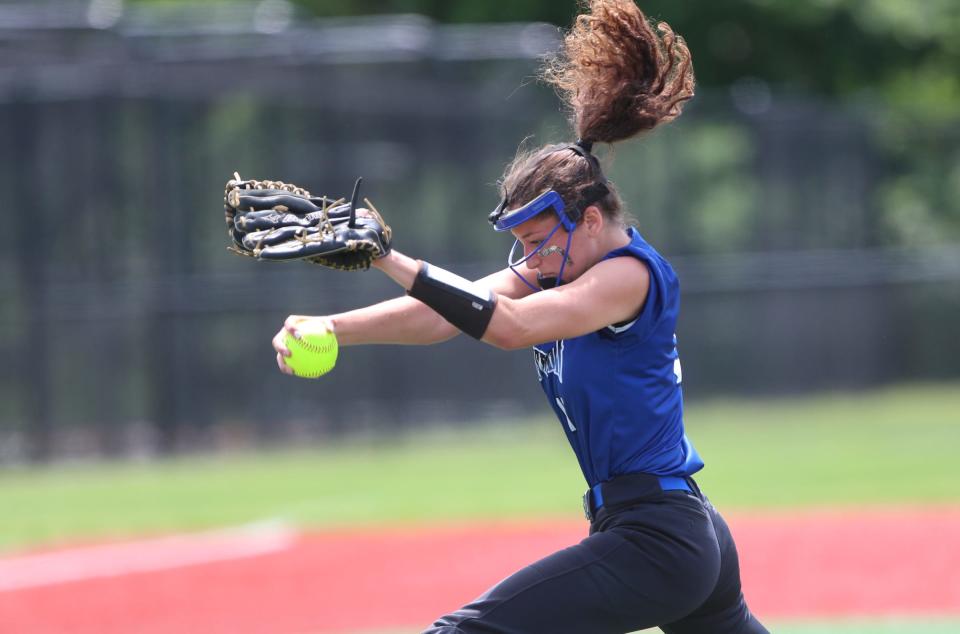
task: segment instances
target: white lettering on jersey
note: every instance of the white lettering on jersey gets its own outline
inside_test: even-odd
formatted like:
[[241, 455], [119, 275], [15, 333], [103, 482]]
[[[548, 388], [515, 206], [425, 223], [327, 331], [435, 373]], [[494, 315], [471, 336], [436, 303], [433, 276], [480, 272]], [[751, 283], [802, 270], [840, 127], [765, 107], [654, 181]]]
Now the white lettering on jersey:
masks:
[[674, 357], [673, 372], [675, 376], [676, 384], [682, 384], [682, 369], [679, 357], [679, 354], [677, 346], [677, 338], [675, 333], [673, 337], [674, 349]]
[[541, 382], [551, 373], [556, 375], [561, 384], [563, 381], [563, 356], [564, 342], [561, 340], [552, 347], [549, 353], [544, 352], [538, 348], [533, 347], [535, 364], [538, 372], [538, 377]]
[[555, 399], [558, 406], [562, 412], [567, 422], [568, 427], [572, 433], [578, 430], [567, 412], [566, 408], [563, 401], [561, 397], [558, 397]]

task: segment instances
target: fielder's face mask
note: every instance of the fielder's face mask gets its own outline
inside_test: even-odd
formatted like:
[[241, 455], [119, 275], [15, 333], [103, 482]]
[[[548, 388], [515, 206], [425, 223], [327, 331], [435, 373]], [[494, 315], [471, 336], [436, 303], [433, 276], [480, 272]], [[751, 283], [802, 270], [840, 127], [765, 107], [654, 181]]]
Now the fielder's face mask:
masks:
[[[562, 226], [568, 233], [565, 249], [560, 249], [554, 246], [535, 249], [528, 254], [516, 259], [515, 254], [519, 245], [522, 254], [522, 244], [519, 239], [515, 240], [508, 255], [507, 265], [524, 283], [535, 291], [555, 287], [562, 283], [562, 276], [569, 257], [570, 247], [573, 233], [586, 208], [606, 196], [610, 191], [604, 183], [594, 183], [584, 190], [578, 203], [570, 209], [555, 190], [548, 190], [517, 209], [505, 211], [509, 193], [488, 217], [497, 232], [509, 231], [547, 211], [553, 211], [558, 219], [557, 225], [540, 241], [544, 246]], [[544, 257], [558, 251], [562, 254], [563, 260], [556, 278], [544, 278], [538, 275], [539, 288], [533, 286], [516, 268], [536, 255]]]
[[[572, 234], [587, 207], [604, 198], [610, 192], [602, 175], [597, 158], [591, 153], [593, 141], [578, 139], [575, 143], [565, 146], [561, 150], [570, 150], [583, 157], [591, 163], [599, 180], [584, 189], [575, 205], [571, 207], [566, 205], [558, 193], [552, 189], [546, 191], [517, 209], [505, 211], [510, 197], [508, 191], [498, 206], [489, 216], [489, 220], [497, 232], [509, 231], [544, 212], [552, 210], [558, 218], [558, 223], [540, 243], [545, 245], [562, 226], [568, 233], [565, 250], [555, 246], [537, 249], [515, 261], [514, 254], [518, 246], [523, 246], [519, 239], [515, 241], [508, 255], [507, 266], [529, 287], [535, 291], [554, 287], [562, 283], [562, 276], [569, 257]], [[562, 252], [563, 260], [556, 278], [543, 278], [538, 273], [538, 281], [540, 288], [535, 287], [515, 268], [536, 255], [545, 256], [558, 251]]]

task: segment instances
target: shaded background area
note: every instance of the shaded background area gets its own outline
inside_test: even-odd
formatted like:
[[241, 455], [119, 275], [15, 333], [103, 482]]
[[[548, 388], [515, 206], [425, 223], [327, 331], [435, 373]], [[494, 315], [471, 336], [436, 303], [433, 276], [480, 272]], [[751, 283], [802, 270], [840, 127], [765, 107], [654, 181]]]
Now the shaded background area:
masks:
[[[377, 433], [425, 424], [520, 416], [543, 409], [528, 353], [503, 353], [464, 338], [429, 349], [388, 346], [344, 350], [337, 370], [320, 381], [295, 381], [276, 372], [269, 342], [286, 315], [341, 311], [397, 294], [395, 286], [377, 273], [345, 274], [299, 264], [270, 266], [228, 254], [221, 210], [223, 184], [235, 170], [249, 178], [281, 178], [325, 194], [342, 195], [363, 174], [368, 194], [394, 227], [397, 248], [475, 278], [503, 265], [510, 240], [489, 230], [484, 216], [497, 204], [495, 181], [525, 136], [534, 144], [571, 139], [555, 95], [535, 81], [539, 57], [555, 49], [574, 2], [308, 2], [91, 2], [0, 2], [0, 201], [8, 246], [0, 257], [0, 464], [81, 455], [139, 455]], [[688, 402], [709, 396], [802, 394], [960, 377], [960, 79], [960, 9], [949, 1], [817, 1], [802, 4], [744, 0], [692, 8], [692, 3], [644, 2], [648, 14], [666, 19], [689, 40], [700, 83], [699, 94], [676, 124], [605, 154], [604, 160], [646, 237], [676, 264], [685, 294], [678, 333]]]

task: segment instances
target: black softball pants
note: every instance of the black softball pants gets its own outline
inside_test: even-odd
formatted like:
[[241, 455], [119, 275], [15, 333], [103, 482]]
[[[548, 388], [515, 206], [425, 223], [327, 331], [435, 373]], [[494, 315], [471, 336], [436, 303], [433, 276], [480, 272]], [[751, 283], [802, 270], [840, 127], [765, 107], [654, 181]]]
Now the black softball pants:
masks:
[[738, 557], [733, 539], [725, 521], [693, 484], [694, 492], [678, 491], [661, 492], [623, 508], [601, 508], [591, 524], [590, 535], [579, 544], [553, 554], [517, 572], [462, 609], [439, 619], [425, 634], [621, 634], [656, 627], [668, 634], [770, 634], [749, 611], [742, 595]]

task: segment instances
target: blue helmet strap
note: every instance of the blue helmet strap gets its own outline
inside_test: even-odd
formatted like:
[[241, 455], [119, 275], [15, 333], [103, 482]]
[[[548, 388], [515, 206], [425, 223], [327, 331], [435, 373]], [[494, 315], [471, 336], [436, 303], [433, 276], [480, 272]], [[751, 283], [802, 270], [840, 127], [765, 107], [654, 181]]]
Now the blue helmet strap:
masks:
[[534, 287], [516, 268], [535, 255], [542, 253], [542, 249], [536, 249], [519, 259], [514, 260], [514, 254], [520, 241], [516, 239], [510, 250], [507, 261], [508, 267], [532, 290], [537, 291], [562, 284], [562, 275], [569, 258], [570, 246], [573, 232], [576, 228], [577, 222], [586, 208], [608, 195], [610, 191], [605, 182], [596, 182], [584, 188], [576, 205], [573, 219], [565, 212], [562, 199], [552, 190], [546, 192], [523, 207], [505, 216], [504, 212], [505, 200], [491, 215], [491, 221], [497, 231], [505, 231], [513, 228], [551, 208], [558, 215], [558, 223], [541, 242], [546, 243], [563, 226], [568, 232], [567, 244], [563, 254], [564, 258], [556, 280], [551, 283], [547, 278], [540, 278], [540, 288]]
[[[514, 254], [518, 245], [522, 245], [520, 240], [516, 239], [508, 255], [507, 265], [511, 267], [515, 267], [524, 263], [532, 257], [540, 253], [541, 249], [535, 249], [530, 252], [519, 259], [514, 260]], [[553, 235], [563, 226], [563, 222], [560, 222], [541, 240], [541, 244], [548, 242]]]
[[488, 217], [496, 231], [508, 231], [547, 211], [552, 210], [558, 218], [558, 223], [540, 243], [545, 244], [562, 226], [568, 233], [566, 247], [562, 252], [563, 260], [556, 278], [538, 278], [540, 288], [534, 287], [516, 268], [538, 253], [542, 258], [554, 251], [545, 254], [543, 249], [536, 249], [519, 259], [514, 260], [514, 254], [521, 240], [516, 240], [510, 250], [507, 261], [508, 266], [527, 286], [536, 291], [562, 284], [562, 276], [566, 266], [570, 259], [569, 255], [573, 232], [586, 209], [591, 205], [601, 200], [610, 193], [606, 180], [601, 174], [598, 159], [591, 153], [593, 142], [578, 138], [578, 141], [563, 148], [571, 150], [586, 159], [596, 171], [596, 176], [600, 179], [584, 188], [572, 208], [567, 206], [557, 192], [551, 189], [546, 191], [520, 207], [508, 212], [506, 209], [510, 195], [506, 192], [499, 205]]
[[[514, 261], [514, 253], [519, 245], [522, 252], [522, 242], [517, 238], [514, 242], [508, 255], [507, 264], [511, 271], [520, 278], [522, 282], [534, 291], [542, 290], [530, 283], [516, 268], [540, 252], [540, 249], [533, 250], [528, 254]], [[540, 243], [545, 243], [563, 226], [563, 222], [559, 221], [555, 227], [550, 232]], [[569, 248], [569, 236], [568, 238], [568, 250]], [[573, 235], [571, 230], [569, 235]]]
[[[522, 244], [519, 239], [515, 240], [508, 255], [507, 264], [511, 271], [520, 278], [523, 283], [533, 290], [537, 291], [558, 286], [563, 283], [562, 276], [566, 265], [570, 260], [569, 254], [574, 228], [569, 230], [565, 248], [561, 250], [555, 247], [550, 247], [534, 249], [528, 254], [514, 261], [514, 254], [518, 245]], [[516, 268], [537, 254], [545, 258], [544, 250], [555, 249], [562, 251], [563, 260], [556, 278], [543, 278], [538, 275], [539, 288], [530, 283]], [[544, 245], [564, 224], [561, 220], [547, 235], [540, 243]]]
[[562, 277], [566, 264], [573, 261], [569, 256], [573, 232], [568, 232], [568, 237], [565, 249], [561, 250], [557, 247], [551, 247], [551, 249], [555, 249], [562, 251], [563, 259], [560, 269], [556, 277], [545, 278], [538, 275], [538, 283], [541, 289], [554, 288], [564, 283]]

